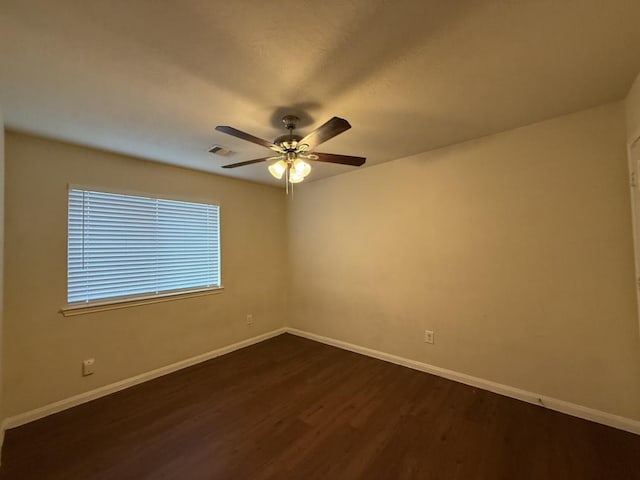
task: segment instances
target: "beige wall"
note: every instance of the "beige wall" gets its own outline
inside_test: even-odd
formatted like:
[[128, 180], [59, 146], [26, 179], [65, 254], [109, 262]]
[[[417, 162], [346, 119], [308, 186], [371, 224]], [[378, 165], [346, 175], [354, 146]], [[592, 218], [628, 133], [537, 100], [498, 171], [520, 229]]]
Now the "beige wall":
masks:
[[627, 128], [628, 139], [630, 143], [640, 137], [640, 75], [638, 75], [626, 99], [625, 104], [626, 108]]
[[[300, 186], [290, 207], [290, 326], [619, 415], [640, 419], [640, 343], [636, 311], [623, 103], [616, 103]], [[435, 345], [422, 342], [425, 328], [435, 330]]]
[[[5, 346], [5, 413], [10, 416], [245, 339], [283, 326], [285, 317], [285, 269], [278, 253], [286, 243], [285, 196], [280, 189], [158, 164], [49, 140], [8, 132], [6, 138], [6, 276], [5, 333], [8, 340]], [[66, 299], [66, 216], [68, 183], [152, 193], [157, 195], [215, 202], [221, 205], [222, 279], [226, 290], [219, 294], [65, 318], [59, 312]], [[96, 357], [96, 374], [88, 377], [81, 377], [81, 361], [90, 357]], [[254, 326], [246, 326], [246, 313], [254, 314]]]

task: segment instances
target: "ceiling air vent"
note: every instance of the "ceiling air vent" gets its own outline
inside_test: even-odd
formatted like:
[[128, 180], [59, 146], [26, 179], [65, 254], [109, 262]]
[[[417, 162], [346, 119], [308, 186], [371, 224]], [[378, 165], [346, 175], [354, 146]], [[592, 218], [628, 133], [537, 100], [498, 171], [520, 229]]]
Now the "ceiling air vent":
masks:
[[230, 150], [220, 145], [215, 144], [207, 151], [210, 153], [222, 156], [228, 156], [234, 153]]

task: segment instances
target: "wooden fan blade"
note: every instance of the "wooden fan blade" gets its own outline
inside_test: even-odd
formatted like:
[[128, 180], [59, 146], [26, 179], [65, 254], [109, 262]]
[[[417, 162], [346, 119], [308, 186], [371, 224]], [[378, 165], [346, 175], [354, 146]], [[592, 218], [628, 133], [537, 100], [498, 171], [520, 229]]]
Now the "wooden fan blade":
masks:
[[297, 143], [310, 145], [307, 150], [310, 151], [317, 146], [345, 131], [351, 128], [351, 126], [347, 120], [338, 117], [334, 117], [307, 135]]
[[267, 161], [274, 158], [275, 157], [266, 157], [262, 158], [246, 161], [233, 164], [225, 165], [222, 166], [222, 168], [234, 168], [262, 162]]
[[273, 143], [239, 130], [229, 126], [218, 126], [214, 128], [216, 130], [233, 136], [259, 145], [268, 148], [277, 152], [282, 153], [283, 151], [279, 146]]
[[315, 155], [319, 158], [312, 160], [314, 161], [324, 162], [354, 166], [360, 166], [364, 164], [367, 158], [363, 157], [351, 156], [334, 154], [322, 153], [318, 152], [314, 152], [310, 155]]

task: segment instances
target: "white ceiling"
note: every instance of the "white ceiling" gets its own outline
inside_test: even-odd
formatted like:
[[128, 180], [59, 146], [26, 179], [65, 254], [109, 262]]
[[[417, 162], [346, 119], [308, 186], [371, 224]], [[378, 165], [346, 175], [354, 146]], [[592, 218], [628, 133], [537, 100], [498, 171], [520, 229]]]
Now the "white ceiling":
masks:
[[[279, 119], [286, 112], [302, 116], [302, 135], [334, 115], [348, 119], [354, 128], [322, 145], [319, 151], [367, 156], [367, 166], [623, 98], [640, 68], [640, 0], [495, 0], [491, 1], [391, 0], [172, 1], [0, 0], [0, 101], [8, 127], [182, 166], [268, 183], [273, 181], [262, 164], [222, 171], [221, 165], [269, 155], [268, 150], [214, 131], [216, 124], [229, 125], [270, 140], [283, 133]], [[314, 163], [312, 180], [354, 168]], [[236, 152], [226, 159], [205, 152], [215, 142]]]

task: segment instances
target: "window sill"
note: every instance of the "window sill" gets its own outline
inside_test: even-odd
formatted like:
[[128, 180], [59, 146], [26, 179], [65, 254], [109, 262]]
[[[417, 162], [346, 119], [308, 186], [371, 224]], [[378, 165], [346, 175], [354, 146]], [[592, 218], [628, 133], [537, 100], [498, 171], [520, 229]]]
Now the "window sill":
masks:
[[89, 303], [85, 304], [69, 305], [61, 308], [60, 313], [66, 317], [132, 307], [144, 305], [185, 299], [221, 293], [225, 290], [223, 286], [218, 287], [208, 288], [183, 292], [174, 292], [158, 295], [151, 295], [149, 296]]

